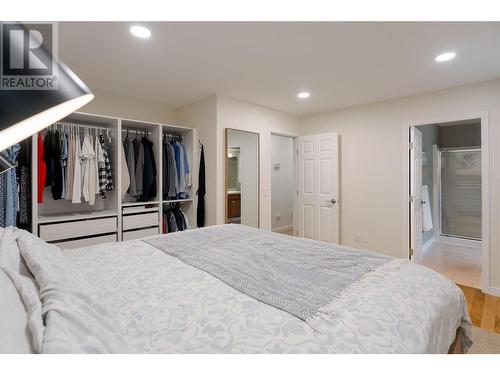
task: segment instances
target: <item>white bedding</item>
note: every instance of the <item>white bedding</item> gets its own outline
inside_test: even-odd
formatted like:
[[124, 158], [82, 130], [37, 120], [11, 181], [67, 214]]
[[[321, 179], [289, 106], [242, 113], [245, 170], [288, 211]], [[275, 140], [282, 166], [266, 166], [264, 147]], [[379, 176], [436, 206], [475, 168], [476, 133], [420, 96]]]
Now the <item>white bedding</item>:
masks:
[[39, 283], [46, 327], [42, 353], [67, 352], [220, 353], [446, 353], [455, 337], [456, 330], [460, 325], [466, 332], [464, 344], [468, 346], [470, 323], [463, 294], [450, 280], [428, 269], [405, 262], [356, 291], [358, 297], [346, 299], [341, 312], [333, 318], [325, 317], [324, 321], [313, 329], [305, 322], [285, 312], [246, 296], [205, 272], [184, 263], [139, 240], [120, 243], [106, 244], [61, 252], [31, 235], [19, 245], [29, 267]]

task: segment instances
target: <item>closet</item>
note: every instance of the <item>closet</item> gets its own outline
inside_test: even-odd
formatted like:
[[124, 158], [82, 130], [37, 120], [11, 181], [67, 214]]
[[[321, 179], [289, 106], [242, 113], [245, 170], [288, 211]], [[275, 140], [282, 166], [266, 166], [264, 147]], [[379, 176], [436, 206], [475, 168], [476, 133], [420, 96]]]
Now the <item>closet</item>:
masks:
[[[55, 199], [50, 186], [43, 187], [43, 203], [38, 204], [38, 134], [31, 138], [32, 157], [32, 224], [33, 232], [45, 240], [62, 248], [73, 248], [101, 243], [142, 238], [162, 233], [164, 213], [175, 203], [185, 214], [191, 228], [196, 225], [196, 194], [198, 166], [197, 130], [192, 128], [83, 113], [75, 113], [53, 126], [53, 130], [71, 130], [82, 138], [87, 134], [95, 138], [101, 136], [107, 139], [109, 161], [114, 189], [106, 192], [105, 200], [96, 195], [95, 202], [91, 204], [83, 199], [79, 204], [66, 199]], [[174, 141], [182, 142], [188, 164], [190, 184], [183, 195], [173, 197], [163, 196], [164, 167], [163, 162], [163, 141]], [[130, 148], [140, 144], [147, 155], [140, 155], [136, 164], [136, 154]], [[133, 177], [135, 184], [130, 184]]]

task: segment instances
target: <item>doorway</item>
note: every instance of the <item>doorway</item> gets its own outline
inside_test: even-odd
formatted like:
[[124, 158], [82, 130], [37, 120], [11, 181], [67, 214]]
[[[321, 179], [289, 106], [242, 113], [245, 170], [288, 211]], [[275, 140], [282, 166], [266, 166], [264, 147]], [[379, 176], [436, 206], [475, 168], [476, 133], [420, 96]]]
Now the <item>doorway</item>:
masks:
[[483, 254], [483, 237], [487, 230], [487, 222], [484, 210], [484, 193], [483, 184], [486, 180], [486, 160], [482, 160], [485, 153], [481, 118], [472, 118], [464, 120], [430, 123], [410, 127], [410, 161], [409, 166], [410, 204], [410, 257], [415, 262], [436, 270], [458, 284], [481, 289], [483, 265], [485, 261]]
[[295, 137], [278, 134], [271, 134], [271, 219], [272, 231], [293, 236], [297, 234], [295, 217], [296, 191], [296, 154], [297, 146]]

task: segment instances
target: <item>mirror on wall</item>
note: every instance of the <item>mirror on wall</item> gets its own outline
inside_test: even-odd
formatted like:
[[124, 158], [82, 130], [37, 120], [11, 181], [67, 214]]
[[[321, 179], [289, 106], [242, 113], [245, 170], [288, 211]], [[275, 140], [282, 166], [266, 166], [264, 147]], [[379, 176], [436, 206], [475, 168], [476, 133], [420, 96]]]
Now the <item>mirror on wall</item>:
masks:
[[232, 129], [225, 129], [225, 163], [226, 167], [225, 190], [225, 218], [226, 223], [235, 223], [259, 228], [259, 134], [251, 132]]

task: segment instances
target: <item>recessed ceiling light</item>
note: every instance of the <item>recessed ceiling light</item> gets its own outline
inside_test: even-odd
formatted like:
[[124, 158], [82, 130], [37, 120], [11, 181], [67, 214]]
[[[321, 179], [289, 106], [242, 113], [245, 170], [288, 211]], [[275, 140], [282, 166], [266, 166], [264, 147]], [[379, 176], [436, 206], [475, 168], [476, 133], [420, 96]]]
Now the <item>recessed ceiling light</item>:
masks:
[[436, 57], [435, 60], [437, 62], [443, 62], [448, 61], [456, 57], [456, 53], [454, 52], [448, 52], [441, 54]]
[[310, 97], [310, 93], [308, 92], [301, 92], [297, 94], [297, 97], [301, 99], [305, 99]]
[[151, 35], [151, 31], [147, 28], [143, 26], [135, 25], [130, 27], [130, 31], [134, 36], [145, 39], [150, 37]]

